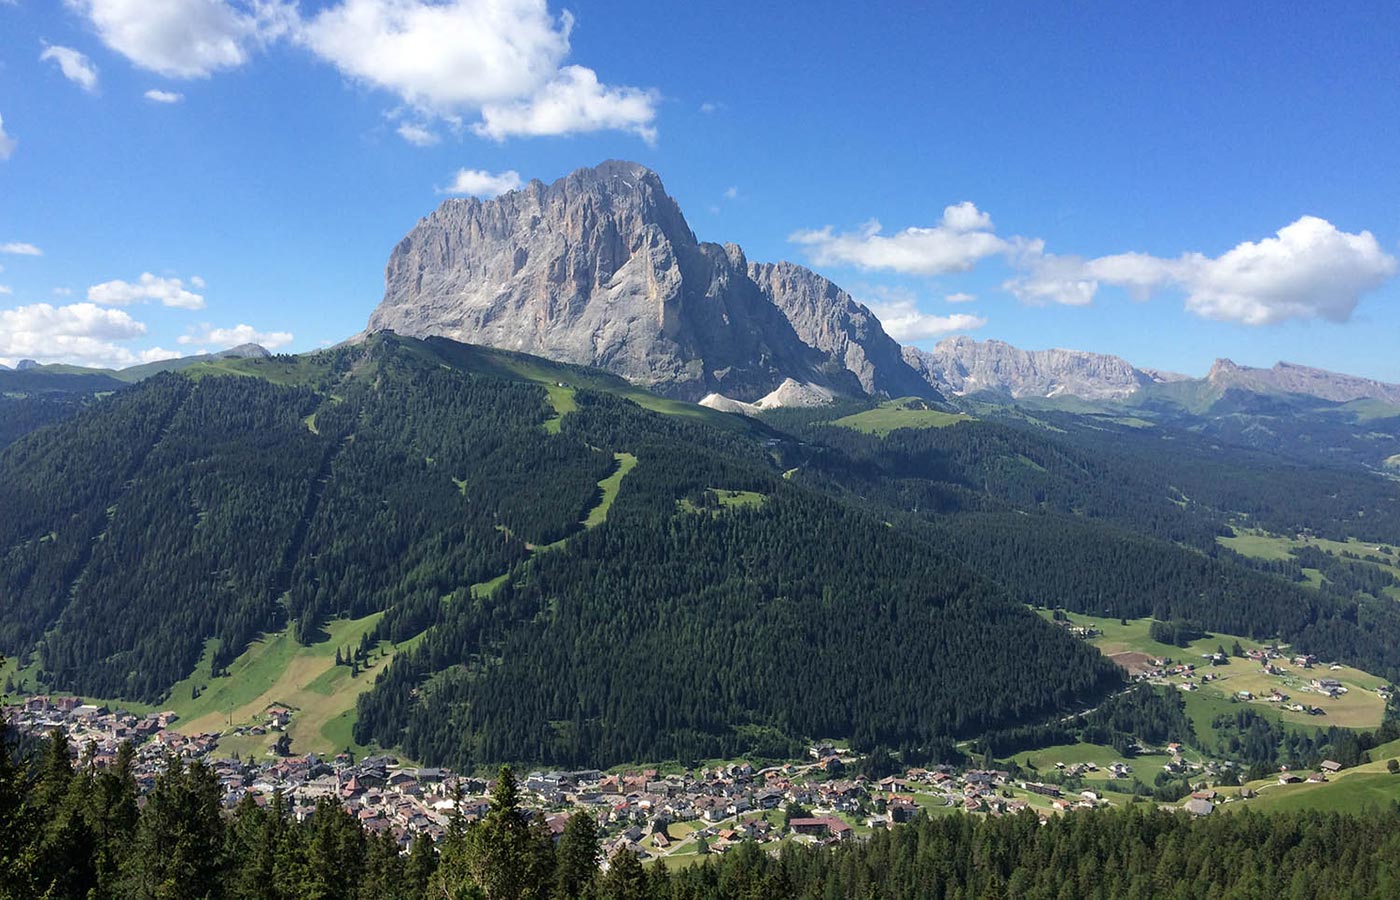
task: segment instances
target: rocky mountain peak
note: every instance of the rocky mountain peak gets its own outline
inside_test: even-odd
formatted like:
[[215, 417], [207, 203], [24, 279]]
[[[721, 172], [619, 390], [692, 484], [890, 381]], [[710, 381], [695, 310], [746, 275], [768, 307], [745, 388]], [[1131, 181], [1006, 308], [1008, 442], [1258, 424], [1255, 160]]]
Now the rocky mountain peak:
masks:
[[834, 395], [889, 392], [937, 394], [909, 368], [875, 318], [829, 282], [798, 266], [756, 268], [736, 244], [700, 243], [656, 173], [636, 163], [612, 160], [572, 173], [548, 185], [538, 181], [490, 200], [452, 199], [420, 221], [395, 248], [387, 265], [385, 298], [371, 316], [369, 331], [388, 329], [411, 336], [437, 335], [601, 367], [670, 395], [695, 400], [712, 393], [748, 402], [770, 395], [788, 380]]
[[1278, 362], [1270, 370], [1239, 365], [1228, 359], [1217, 359], [1206, 377], [1213, 386], [1222, 390], [1233, 389], [1262, 393], [1299, 394], [1336, 402], [1348, 402], [1360, 399], [1374, 399], [1400, 405], [1400, 385], [1387, 383], [1287, 362]]
[[1157, 379], [1116, 356], [1061, 349], [1026, 351], [997, 340], [978, 341], [966, 336], [955, 336], [939, 342], [931, 352], [909, 347], [904, 348], [904, 358], [929, 381], [949, 393], [962, 394], [986, 392], [1008, 395], [1014, 398], [1072, 396], [1088, 399], [1118, 399], [1135, 393], [1144, 384]]

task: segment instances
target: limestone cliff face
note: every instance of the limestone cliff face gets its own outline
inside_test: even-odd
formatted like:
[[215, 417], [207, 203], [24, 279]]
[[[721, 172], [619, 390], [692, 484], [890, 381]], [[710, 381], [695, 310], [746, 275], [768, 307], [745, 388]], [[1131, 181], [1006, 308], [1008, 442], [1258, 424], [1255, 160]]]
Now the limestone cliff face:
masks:
[[806, 295], [796, 274], [756, 280], [754, 271], [796, 270], [824, 282], [796, 266], [752, 267], [737, 246], [697, 242], [681, 211], [655, 173], [635, 163], [612, 161], [571, 174], [549, 185], [537, 181], [492, 200], [452, 199], [423, 220], [396, 246], [387, 265], [385, 298], [371, 316], [369, 331], [388, 329], [410, 336], [438, 335], [603, 368], [671, 396], [692, 400], [714, 393], [749, 402], [770, 394], [788, 379], [850, 396], [907, 383], [934, 392], [900, 358], [873, 316], [837, 289]]
[[996, 340], [980, 341], [965, 337], [953, 337], [940, 342], [931, 352], [911, 347], [904, 348], [905, 359], [929, 381], [949, 393], [959, 395], [985, 391], [1008, 395], [1014, 398], [1072, 396], [1093, 400], [1118, 399], [1131, 395], [1147, 384], [1182, 379], [1186, 377], [1140, 370], [1117, 356], [1057, 349], [1030, 352]]
[[1234, 389], [1262, 393], [1300, 394], [1337, 402], [1347, 402], [1358, 399], [1369, 398], [1400, 405], [1400, 385], [1386, 383], [1280, 361], [1271, 370], [1241, 366], [1228, 359], [1217, 359], [1206, 378], [1211, 385], [1222, 390]]
[[927, 396], [930, 385], [904, 360], [901, 346], [887, 334], [874, 314], [834, 283], [804, 267], [786, 262], [748, 264], [748, 274], [771, 302], [783, 312], [801, 340], [837, 361], [856, 376], [866, 393], [893, 397], [910, 396]]

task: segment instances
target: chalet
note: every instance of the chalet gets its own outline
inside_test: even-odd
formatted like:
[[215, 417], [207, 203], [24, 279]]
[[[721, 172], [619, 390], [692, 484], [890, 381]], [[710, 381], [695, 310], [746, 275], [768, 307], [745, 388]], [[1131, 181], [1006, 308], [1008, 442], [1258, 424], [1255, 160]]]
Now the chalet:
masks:
[[1062, 789], [1058, 785], [1033, 782], [1022, 782], [1020, 787], [1030, 792], [1054, 798], [1062, 795]]
[[1203, 816], [1211, 814], [1214, 808], [1214, 804], [1207, 799], [1194, 798], [1184, 803], [1184, 809], [1189, 813], [1195, 816]]
[[1343, 767], [1339, 762], [1329, 759], [1323, 761], [1320, 765], [1320, 767], [1325, 773], [1334, 774], [1340, 771]]
[[839, 840], [848, 840], [854, 834], [851, 826], [839, 819], [832, 817], [819, 817], [815, 818], [793, 818], [788, 825], [795, 834], [804, 835], [821, 838], [828, 837], [833, 837]]
[[1281, 785], [1296, 784], [1301, 783], [1304, 779], [1295, 773], [1287, 772], [1282, 772], [1278, 778], [1278, 783]]

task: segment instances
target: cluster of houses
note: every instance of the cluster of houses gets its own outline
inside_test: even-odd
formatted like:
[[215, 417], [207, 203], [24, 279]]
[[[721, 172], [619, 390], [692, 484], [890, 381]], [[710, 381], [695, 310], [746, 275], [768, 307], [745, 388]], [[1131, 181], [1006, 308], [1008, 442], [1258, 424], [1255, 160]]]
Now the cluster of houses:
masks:
[[[743, 840], [833, 842], [851, 840], [857, 832], [911, 820], [923, 806], [943, 806], [1001, 816], [1027, 807], [1027, 801], [1010, 795], [1011, 777], [1004, 771], [958, 771], [951, 767], [918, 768], [877, 781], [845, 775], [852, 758], [828, 744], [811, 749], [811, 759], [759, 770], [744, 762], [680, 773], [576, 771], [531, 772], [521, 780], [523, 805], [541, 812], [554, 835], [561, 835], [571, 813], [586, 809], [599, 824], [607, 853], [625, 846], [646, 858], [703, 845], [711, 852], [721, 852]], [[491, 783], [444, 769], [408, 766], [389, 756], [310, 755], [248, 760], [224, 758], [217, 753], [218, 734], [183, 734], [173, 729], [178, 717], [171, 712], [138, 715], [63, 697], [34, 697], [3, 709], [6, 722], [31, 734], [65, 733], [76, 756], [97, 767], [112, 765], [123, 742], [135, 747], [134, 774], [140, 791], [149, 791], [172, 757], [203, 761], [222, 785], [224, 806], [231, 810], [246, 801], [268, 806], [280, 794], [291, 815], [304, 819], [325, 797], [337, 802], [371, 832], [391, 832], [405, 849], [421, 834], [435, 839], [445, 833], [460, 799], [462, 814], [470, 821], [488, 810]], [[264, 729], [285, 729], [290, 711], [269, 709]], [[1057, 798], [1065, 808], [1093, 805], [1101, 800], [1080, 794]]]

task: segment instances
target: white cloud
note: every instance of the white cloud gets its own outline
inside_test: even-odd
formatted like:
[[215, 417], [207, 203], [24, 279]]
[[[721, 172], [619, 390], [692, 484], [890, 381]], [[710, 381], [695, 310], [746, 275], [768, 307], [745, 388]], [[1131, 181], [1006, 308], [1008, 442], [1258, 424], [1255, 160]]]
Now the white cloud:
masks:
[[40, 248], [30, 243], [20, 242], [12, 242], [8, 243], [0, 244], [0, 254], [24, 255], [29, 256], [39, 256], [43, 255]]
[[1027, 245], [1016, 261], [1023, 272], [1003, 285], [1023, 302], [1086, 305], [1092, 302], [1101, 285], [1120, 286], [1142, 301], [1161, 288], [1174, 287], [1186, 292], [1185, 309], [1204, 318], [1258, 326], [1292, 320], [1322, 319], [1339, 322], [1348, 320], [1364, 294], [1378, 287], [1397, 273], [1397, 259], [1385, 252], [1369, 230], [1351, 235], [1318, 217], [1305, 216], [1279, 230], [1274, 238], [1243, 242], [1215, 259], [1195, 252], [1171, 260], [1140, 253], [1125, 253], [1085, 260], [1078, 257], [1047, 254], [1039, 242]]
[[956, 292], [945, 295], [945, 302], [950, 303], [957, 304], [973, 302], [977, 299], [976, 295], [964, 292]]
[[143, 361], [141, 355], [116, 343], [137, 338], [146, 333], [146, 326], [121, 310], [106, 309], [88, 302], [55, 307], [44, 302], [0, 311], [0, 362], [13, 366], [19, 359], [30, 358], [43, 362], [61, 362], [114, 367], [134, 364]]
[[217, 328], [205, 323], [199, 328], [179, 337], [177, 342], [183, 345], [199, 344], [211, 346], [222, 349], [249, 343], [259, 344], [268, 349], [275, 349], [289, 344], [294, 338], [291, 332], [264, 332], [242, 323], [229, 328]]
[[97, 67], [82, 52], [64, 46], [50, 45], [43, 50], [40, 56], [41, 61], [52, 60], [56, 62], [65, 78], [77, 84], [89, 93], [97, 91], [99, 78]]
[[0, 285], [0, 295], [9, 295], [13, 294], [13, 288], [8, 285]]
[[723, 109], [723, 104], [711, 101], [706, 101], [701, 103], [699, 110], [705, 114], [711, 114]]
[[52, 289], [53, 296], [64, 297], [71, 296], [73, 292], [71, 288], [65, 287], [56, 287]]
[[571, 14], [551, 15], [546, 0], [342, 0], [305, 21], [299, 32], [299, 40], [350, 78], [393, 93], [425, 117], [453, 118], [465, 112], [481, 113], [482, 121], [475, 126], [478, 133], [499, 140], [512, 135], [548, 135], [611, 129], [629, 131], [653, 140], [656, 97], [651, 91], [601, 84], [592, 68], [564, 64], [570, 52]]
[[730, 186], [723, 191], [725, 199], [735, 199], [738, 197], [739, 193], [737, 186]]
[[969, 270], [986, 257], [1009, 251], [1013, 245], [993, 233], [990, 216], [968, 201], [946, 207], [940, 223], [932, 227], [911, 227], [892, 235], [882, 235], [880, 222], [872, 220], [856, 232], [836, 234], [830, 226], [817, 230], [801, 230], [791, 235], [789, 241], [808, 247], [813, 260], [819, 265], [851, 265], [868, 270], [884, 270], [917, 275], [935, 275]]
[[1018, 254], [1018, 263], [1024, 273], [1006, 281], [1002, 286], [1024, 303], [1032, 305], [1043, 305], [1050, 302], [1071, 306], [1085, 306], [1092, 303], [1098, 289], [1098, 283], [1086, 270], [1084, 260], [1074, 256], [1061, 256], [1045, 253], [1041, 242], [1034, 242], [1029, 249]]
[[396, 129], [397, 133], [408, 143], [421, 147], [430, 146], [439, 143], [440, 137], [427, 125], [415, 122], [403, 122]]
[[3, 127], [3, 117], [0, 117], [0, 161], [9, 159], [13, 154], [18, 145], [18, 141], [6, 133]]
[[497, 140], [513, 136], [559, 135], [604, 130], [620, 130], [637, 134], [650, 144], [655, 142], [657, 133], [653, 125], [658, 97], [655, 92], [631, 87], [612, 87], [601, 84], [593, 70], [572, 64], [561, 69], [556, 77], [527, 99], [510, 103], [484, 105], [481, 111], [482, 121], [472, 128], [477, 134]]
[[886, 332], [897, 341], [908, 342], [939, 337], [950, 333], [971, 331], [985, 326], [988, 322], [984, 317], [967, 314], [956, 314], [945, 316], [932, 315], [922, 312], [912, 300], [896, 300], [891, 302], [870, 302], [866, 304], [880, 321]]
[[521, 98], [530, 94], [553, 77], [567, 55], [572, 18], [567, 12], [556, 21], [542, 0], [450, 0], [436, 3], [425, 0], [346, 0], [323, 10], [305, 24], [301, 37], [311, 49], [347, 75], [396, 94], [415, 107], [435, 111], [450, 111]]
[[288, 31], [296, 20], [295, 8], [280, 0], [65, 0], [68, 6], [88, 18], [104, 44], [143, 69], [174, 78], [202, 78], [220, 70], [239, 67], [247, 61], [251, 50]]
[[[87, 292], [88, 300], [105, 305], [125, 305], [138, 302], [157, 301], [168, 307], [188, 309], [199, 309], [204, 307], [204, 297], [186, 289], [181, 279], [157, 277], [148, 272], [142, 274], [136, 283], [114, 280], [91, 286]], [[192, 286], [203, 287], [203, 281], [196, 276], [191, 280]]]
[[500, 140], [512, 135], [551, 135], [612, 129], [631, 132], [653, 142], [657, 94], [636, 87], [604, 85], [592, 69], [565, 63], [570, 53], [571, 13], [551, 14], [547, 0], [329, 0], [304, 18], [295, 0], [64, 0], [89, 20], [104, 43], [139, 67], [174, 78], [197, 78], [245, 64], [254, 50], [282, 37], [297, 42], [353, 80], [393, 93], [424, 120], [403, 125], [398, 132], [412, 143], [428, 143], [432, 120], [440, 118], [458, 127], [463, 113], [481, 114], [477, 133]]
[[523, 184], [520, 174], [513, 169], [494, 174], [484, 170], [462, 168], [456, 172], [452, 183], [446, 187], [439, 189], [439, 193], [458, 195], [466, 195], [490, 198], [519, 188]]
[[1324, 219], [1306, 215], [1278, 231], [1276, 237], [1241, 244], [1214, 260], [1194, 253], [1181, 260], [1187, 290], [1186, 309], [1203, 317], [1252, 325], [1272, 324], [1290, 319], [1320, 318], [1340, 323], [1349, 319], [1363, 294], [1377, 288], [1397, 272], [1397, 260], [1383, 251], [1369, 230], [1354, 234], [1343, 232]]
[[185, 354], [177, 350], [166, 349], [158, 346], [139, 351], [138, 358], [141, 363], [147, 363], [179, 358]]
[[183, 100], [183, 94], [175, 92], [157, 89], [150, 89], [145, 92], [143, 96], [150, 101], [162, 104], [174, 104]]

